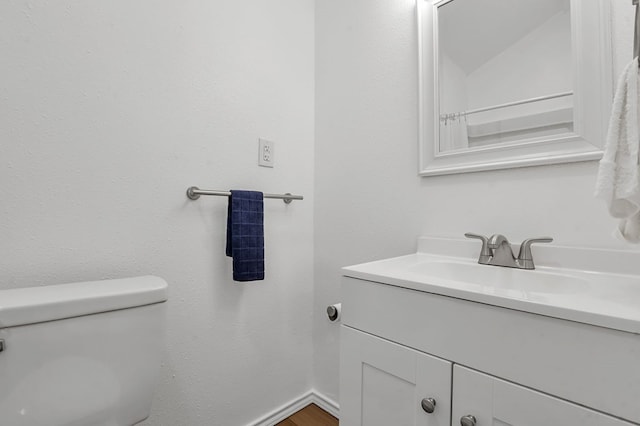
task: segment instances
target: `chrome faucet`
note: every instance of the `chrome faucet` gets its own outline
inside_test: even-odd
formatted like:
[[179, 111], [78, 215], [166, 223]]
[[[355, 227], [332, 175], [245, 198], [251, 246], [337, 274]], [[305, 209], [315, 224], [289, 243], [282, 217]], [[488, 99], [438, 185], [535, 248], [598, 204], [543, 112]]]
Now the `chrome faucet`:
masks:
[[532, 238], [522, 241], [517, 259], [514, 255], [510, 244], [506, 237], [500, 234], [495, 234], [489, 238], [482, 235], [470, 233], [464, 234], [468, 238], [480, 239], [482, 242], [482, 247], [478, 262], [481, 264], [531, 270], [535, 268], [532, 256], [531, 247], [532, 243], [549, 243], [553, 241], [551, 237]]

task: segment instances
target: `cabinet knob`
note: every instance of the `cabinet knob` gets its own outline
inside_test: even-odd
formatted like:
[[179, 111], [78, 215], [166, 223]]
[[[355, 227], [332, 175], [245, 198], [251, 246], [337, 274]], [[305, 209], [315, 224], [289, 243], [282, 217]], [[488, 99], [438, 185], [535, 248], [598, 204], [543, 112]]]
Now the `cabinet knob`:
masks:
[[460, 422], [461, 426], [476, 426], [477, 421], [474, 415], [466, 415], [462, 417], [461, 416]]
[[433, 413], [435, 409], [436, 403], [435, 399], [431, 398], [424, 398], [421, 402], [422, 409], [427, 413]]

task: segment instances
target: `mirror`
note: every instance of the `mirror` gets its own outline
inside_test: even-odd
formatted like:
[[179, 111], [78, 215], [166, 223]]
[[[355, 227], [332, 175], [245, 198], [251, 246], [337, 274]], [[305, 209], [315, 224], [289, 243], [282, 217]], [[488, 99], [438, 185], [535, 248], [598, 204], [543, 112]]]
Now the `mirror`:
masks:
[[438, 29], [439, 123], [439, 152], [474, 148], [573, 132], [573, 101], [571, 63], [571, 28], [569, 0], [510, 0], [453, 0], [438, 7]]
[[598, 160], [602, 154], [613, 87], [611, 67], [609, 8], [607, 0], [417, 0], [420, 36], [420, 66], [421, 100], [420, 105], [421, 155], [420, 174], [426, 176], [577, 161]]

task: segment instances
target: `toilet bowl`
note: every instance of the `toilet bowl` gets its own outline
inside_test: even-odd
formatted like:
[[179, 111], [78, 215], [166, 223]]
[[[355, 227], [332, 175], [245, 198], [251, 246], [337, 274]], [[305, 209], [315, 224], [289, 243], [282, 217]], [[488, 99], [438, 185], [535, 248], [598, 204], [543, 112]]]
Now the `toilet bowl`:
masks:
[[167, 283], [159, 277], [146, 276], [141, 277], [5, 290], [0, 290], [0, 424], [4, 426], [130, 426], [140, 422], [149, 416], [154, 387], [159, 373], [164, 336]]

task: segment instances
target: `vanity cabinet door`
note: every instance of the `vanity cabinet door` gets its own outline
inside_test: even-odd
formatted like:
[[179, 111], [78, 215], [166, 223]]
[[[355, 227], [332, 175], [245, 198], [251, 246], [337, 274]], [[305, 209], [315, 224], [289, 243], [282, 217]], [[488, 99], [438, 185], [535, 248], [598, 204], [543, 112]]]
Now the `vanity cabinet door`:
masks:
[[[475, 426], [600, 426], [632, 426], [632, 424], [566, 401], [483, 374], [476, 371], [455, 365], [453, 376], [453, 398], [452, 425]], [[475, 424], [471, 416], [476, 420]]]
[[[448, 362], [371, 335], [364, 333], [343, 325], [341, 329], [340, 370], [340, 426], [450, 426], [451, 373], [452, 364]], [[429, 398], [436, 402], [432, 408], [432, 402]]]

